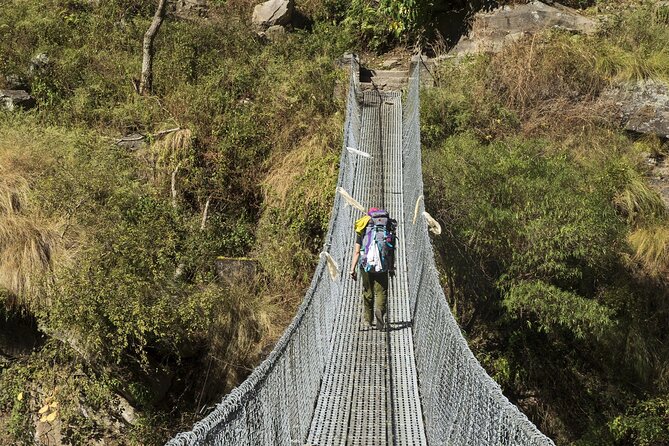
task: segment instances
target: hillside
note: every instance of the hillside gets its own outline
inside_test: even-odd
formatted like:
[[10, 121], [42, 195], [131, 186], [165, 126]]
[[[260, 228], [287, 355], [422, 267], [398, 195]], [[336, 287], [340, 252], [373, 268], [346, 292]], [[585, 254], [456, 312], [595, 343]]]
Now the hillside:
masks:
[[500, 49], [459, 54], [455, 45], [464, 32], [476, 33], [476, 11], [498, 5], [484, 2], [298, 0], [289, 25], [259, 32], [251, 23], [255, 2], [243, 0], [183, 1], [168, 5], [166, 17], [156, 36], [152, 90], [139, 95], [143, 40], [157, 5], [136, 0], [7, 0], [0, 10], [0, 90], [24, 90], [34, 102], [0, 113], [0, 444], [161, 444], [202, 417], [265, 356], [294, 314], [313, 273], [332, 206], [345, 111], [341, 91], [347, 76], [335, 63], [345, 52], [356, 51], [370, 68], [408, 57], [419, 45], [434, 58], [434, 87], [423, 91], [422, 127], [426, 206], [446, 230], [434, 240], [450, 304], [480, 361], [512, 400], [558, 445], [669, 445], [669, 221], [663, 192], [667, 137], [642, 128], [619, 103], [620, 92], [651, 81], [660, 92], [669, 83], [669, 10], [663, 2], [569, 2], [600, 25], [586, 34], [563, 29], [534, 30], [504, 42]]

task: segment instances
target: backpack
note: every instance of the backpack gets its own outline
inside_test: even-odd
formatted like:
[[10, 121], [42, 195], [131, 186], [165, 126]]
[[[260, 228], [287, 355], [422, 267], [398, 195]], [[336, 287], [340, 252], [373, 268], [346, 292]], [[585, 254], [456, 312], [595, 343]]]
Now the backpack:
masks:
[[370, 217], [364, 230], [364, 234], [362, 240], [360, 264], [364, 271], [383, 272], [394, 272], [395, 266], [396, 232], [397, 224], [396, 220], [390, 218], [387, 211], [381, 209], [371, 208], [367, 215]]

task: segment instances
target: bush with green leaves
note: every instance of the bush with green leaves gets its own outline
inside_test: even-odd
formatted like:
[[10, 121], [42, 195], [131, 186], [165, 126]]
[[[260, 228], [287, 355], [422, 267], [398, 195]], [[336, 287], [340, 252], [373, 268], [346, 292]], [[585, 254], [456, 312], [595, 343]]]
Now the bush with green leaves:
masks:
[[[600, 94], [613, 83], [642, 79], [666, 80], [666, 65], [662, 63], [668, 27], [655, 18], [654, 5], [642, 5], [617, 14], [594, 36], [575, 36], [554, 30], [517, 43], [498, 54], [472, 58], [458, 64], [444, 63], [437, 72], [438, 87], [423, 94], [421, 117], [427, 209], [441, 221], [445, 233], [435, 240], [451, 306], [480, 360], [514, 402], [560, 444], [590, 445], [664, 444], [661, 402], [669, 387], [666, 376], [669, 312], [667, 207], [648, 183], [641, 153], [663, 154], [667, 146], [655, 138], [640, 138], [623, 132]], [[578, 404], [580, 416], [572, 411]]]
[[449, 137], [439, 150], [429, 153], [425, 161], [426, 167], [428, 206], [445, 225], [453, 247], [444, 253], [459, 258], [463, 253], [468, 261], [460, 266], [455, 259], [449, 261], [454, 281], [487, 283], [493, 293], [499, 296], [510, 316], [533, 321], [539, 330], [548, 333], [565, 329], [580, 337], [591, 335], [611, 327], [611, 311], [596, 300], [597, 288], [593, 286], [591, 277], [615, 271], [617, 248], [624, 244], [624, 230], [611, 203], [616, 188], [607, 175], [593, 182], [593, 174], [565, 156], [543, 154], [546, 141], [508, 140], [481, 145], [472, 135], [465, 135]]
[[627, 414], [617, 417], [611, 424], [611, 428], [617, 441], [621, 444], [632, 444], [642, 446], [664, 446], [669, 445], [669, 398], [665, 395], [664, 397], [654, 398], [639, 402], [630, 409]]

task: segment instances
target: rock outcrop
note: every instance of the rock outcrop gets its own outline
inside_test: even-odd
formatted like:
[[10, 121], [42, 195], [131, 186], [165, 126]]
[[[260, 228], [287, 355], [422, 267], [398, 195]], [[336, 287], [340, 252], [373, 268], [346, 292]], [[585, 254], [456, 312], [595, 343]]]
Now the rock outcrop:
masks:
[[30, 94], [23, 90], [0, 90], [0, 105], [4, 108], [11, 111], [18, 108], [27, 109], [34, 107], [36, 103], [34, 99]]
[[596, 29], [598, 23], [579, 14], [574, 10], [556, 3], [548, 5], [539, 1], [534, 1], [528, 4], [505, 6], [489, 12], [479, 13], [475, 15], [471, 30], [468, 35], [460, 39], [457, 45], [451, 50], [450, 54], [460, 56], [489, 52], [498, 52], [505, 46], [516, 41], [524, 36], [533, 34], [546, 29], [559, 28], [578, 33], [593, 33]]
[[256, 5], [253, 12], [252, 22], [257, 28], [264, 29], [277, 25], [285, 26], [291, 23], [294, 10], [294, 0], [270, 0], [263, 3]]
[[637, 81], [620, 85], [607, 91], [602, 95], [603, 99], [613, 101], [619, 116], [625, 129], [639, 133], [656, 135], [662, 138], [669, 138], [669, 86], [661, 82], [650, 80]]

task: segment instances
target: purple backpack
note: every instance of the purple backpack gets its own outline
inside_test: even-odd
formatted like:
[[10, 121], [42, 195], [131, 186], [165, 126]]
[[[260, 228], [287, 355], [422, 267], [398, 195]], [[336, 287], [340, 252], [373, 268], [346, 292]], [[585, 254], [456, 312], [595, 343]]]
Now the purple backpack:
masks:
[[397, 237], [395, 233], [397, 225], [396, 220], [391, 219], [387, 211], [382, 209], [372, 208], [367, 215], [371, 217], [366, 227], [362, 240], [360, 264], [363, 269], [368, 272], [373, 270], [376, 271], [373, 265], [368, 265], [367, 260], [367, 255], [375, 244], [380, 256], [381, 268], [380, 272], [394, 271], [395, 267], [394, 262], [394, 257]]

